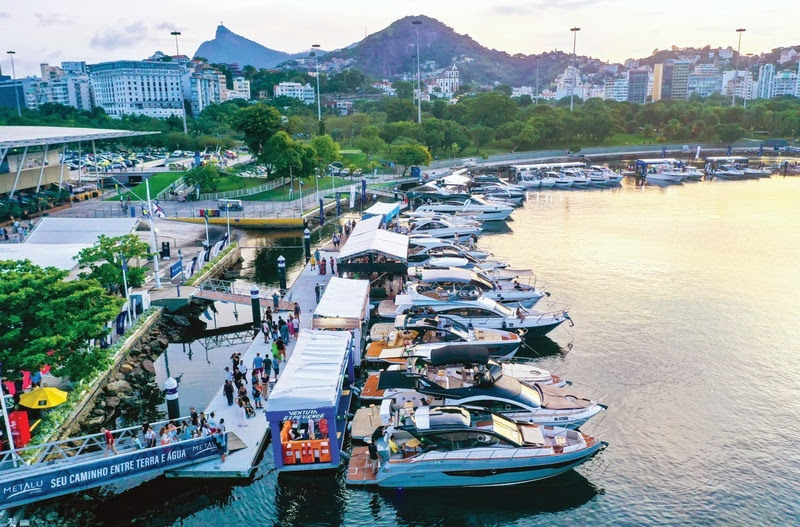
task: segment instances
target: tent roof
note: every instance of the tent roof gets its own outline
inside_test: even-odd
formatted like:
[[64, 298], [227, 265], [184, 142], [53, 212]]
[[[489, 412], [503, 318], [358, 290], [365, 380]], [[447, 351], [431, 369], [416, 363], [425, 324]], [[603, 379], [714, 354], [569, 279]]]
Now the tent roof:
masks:
[[[467, 269], [459, 268], [437, 269], [418, 268], [413, 271], [423, 282], [437, 282], [441, 281], [470, 283], [475, 277], [473, 272]], [[409, 271], [409, 275], [413, 275], [411, 269]]]
[[390, 219], [398, 214], [400, 209], [400, 202], [390, 203], [377, 202], [373, 205], [363, 212], [364, 217], [380, 216], [383, 219]]
[[90, 245], [95, 243], [101, 234], [113, 237], [133, 233], [140, 220], [133, 218], [63, 218], [47, 217], [41, 219], [27, 239], [25, 243], [38, 244], [85, 244]]
[[340, 261], [370, 253], [379, 253], [389, 257], [398, 259], [403, 262], [407, 261], [409, 240], [408, 236], [380, 229], [368, 233], [364, 233], [358, 236], [351, 236], [339, 252], [338, 261]]
[[377, 216], [372, 217], [364, 219], [356, 223], [356, 224], [349, 238], [348, 239], [367, 233], [374, 231], [380, 228], [382, 222], [382, 218]]
[[0, 149], [31, 146], [43, 146], [49, 144], [60, 144], [72, 142], [110, 139], [156, 134], [161, 132], [147, 132], [110, 129], [81, 128], [46, 126], [0, 126]]
[[56, 245], [48, 244], [26, 243], [19, 244], [5, 244], [0, 252], [0, 259], [15, 260], [22, 260], [26, 259], [41, 267], [54, 267], [68, 271], [72, 270], [78, 263], [72, 258], [77, 255], [80, 250], [90, 246], [90, 244], [76, 243], [67, 243]]
[[268, 397], [267, 408], [269, 413], [330, 407], [336, 407], [343, 374], [346, 370], [350, 338], [349, 332], [335, 331], [325, 331], [302, 329], [290, 358], [274, 388]]
[[314, 313], [314, 317], [330, 317], [360, 319], [364, 318], [369, 300], [369, 280], [354, 280], [332, 277], [329, 282], [319, 303]]

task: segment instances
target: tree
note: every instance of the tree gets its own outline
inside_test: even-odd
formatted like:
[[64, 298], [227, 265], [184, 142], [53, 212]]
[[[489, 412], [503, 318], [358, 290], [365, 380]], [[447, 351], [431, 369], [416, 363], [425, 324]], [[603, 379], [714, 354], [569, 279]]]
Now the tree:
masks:
[[478, 150], [490, 142], [495, 139], [495, 132], [492, 128], [484, 126], [476, 126], [469, 129], [468, 133], [472, 141], [476, 147], [476, 151]]
[[279, 131], [270, 138], [264, 146], [263, 157], [264, 161], [270, 165], [272, 173], [282, 173], [287, 175], [290, 170], [299, 172], [303, 167], [301, 155], [302, 153], [302, 146], [291, 138], [285, 131]]
[[511, 86], [504, 84], [499, 84], [495, 86], [494, 85], [493, 91], [503, 93], [509, 97], [511, 97], [512, 93], [513, 93], [513, 89]]
[[386, 144], [378, 134], [377, 128], [373, 126], [363, 128], [361, 135], [354, 140], [354, 145], [367, 155], [367, 157], [371, 159], [372, 155], [386, 148]]
[[414, 92], [414, 86], [412, 82], [406, 81], [396, 81], [392, 83], [392, 87], [396, 90], [397, 99], [410, 100]]
[[737, 124], [720, 124], [715, 127], [715, 130], [718, 135], [720, 140], [727, 143], [733, 142], [743, 137], [746, 130]]
[[417, 109], [408, 99], [388, 98], [384, 101], [383, 109], [386, 114], [386, 122], [389, 123], [401, 121], [410, 121], [414, 120], [417, 114]]
[[41, 268], [26, 260], [16, 261], [0, 261], [0, 353], [0, 359], [6, 372], [23, 369], [34, 371], [47, 364], [53, 366], [53, 373], [58, 376], [70, 376], [74, 381], [87, 376], [101, 364], [105, 354], [97, 348], [88, 345], [91, 340], [104, 337], [108, 332], [107, 323], [114, 319], [123, 303], [122, 299], [106, 295], [100, 283], [92, 279], [64, 280], [69, 273], [52, 267]]
[[414, 165], [423, 165], [427, 166], [432, 161], [432, 157], [428, 149], [421, 145], [401, 144], [402, 145], [393, 146], [390, 151], [390, 156], [391, 160], [404, 167], [403, 176], [404, 176], [409, 166]]
[[467, 106], [467, 110], [464, 118], [466, 122], [461, 124], [490, 126], [494, 128], [517, 118], [518, 110], [516, 103], [506, 94], [498, 91], [491, 91], [482, 93], [466, 101]]
[[191, 169], [183, 176], [184, 182], [199, 189], [202, 192], [213, 192], [217, 190], [220, 177], [219, 168], [212, 164], [205, 164]]
[[240, 109], [231, 120], [232, 128], [244, 134], [244, 141], [255, 157], [260, 157], [268, 140], [279, 131], [283, 129], [284, 123], [281, 115], [275, 108], [263, 103], [259, 103]]
[[311, 141], [311, 145], [316, 152], [317, 162], [323, 167], [341, 159], [340, 148], [339, 144], [329, 135], [320, 135], [322, 136], [317, 136]]
[[144, 282], [146, 268], [129, 265], [131, 260], [145, 257], [150, 251], [150, 246], [134, 234], [130, 234], [116, 237], [110, 237], [101, 234], [95, 244], [80, 251], [74, 259], [78, 261], [79, 267], [90, 269], [90, 273], [80, 273], [81, 278], [88, 278], [97, 280], [109, 293], [114, 294], [120, 292], [124, 294], [122, 266], [123, 260], [129, 263], [126, 274], [127, 283], [131, 287], [140, 287]]

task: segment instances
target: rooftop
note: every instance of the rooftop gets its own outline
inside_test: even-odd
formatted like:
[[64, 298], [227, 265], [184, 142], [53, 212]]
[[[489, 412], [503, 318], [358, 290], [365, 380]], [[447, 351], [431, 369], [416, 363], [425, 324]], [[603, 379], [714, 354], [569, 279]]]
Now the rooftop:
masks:
[[0, 126], [0, 150], [11, 148], [37, 146], [42, 146], [50, 144], [59, 144], [84, 141], [102, 140], [156, 134], [161, 132], [147, 132], [112, 129], [80, 128], [43, 126]]

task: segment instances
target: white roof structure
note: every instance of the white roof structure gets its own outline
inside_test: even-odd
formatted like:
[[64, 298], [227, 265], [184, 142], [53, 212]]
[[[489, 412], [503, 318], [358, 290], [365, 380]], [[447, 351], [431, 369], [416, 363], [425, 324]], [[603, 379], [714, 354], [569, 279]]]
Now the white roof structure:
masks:
[[77, 266], [77, 261], [73, 259], [82, 249], [90, 246], [89, 244], [73, 243], [66, 243], [57, 245], [26, 243], [17, 244], [4, 244], [0, 250], [0, 259], [9, 260], [29, 260], [34, 264], [41, 267], [55, 267], [64, 270], [69, 271]]
[[406, 262], [408, 255], [409, 236], [391, 232], [382, 229], [378, 229], [369, 233], [365, 233], [358, 236], [351, 236], [339, 252], [338, 261], [342, 261], [351, 258], [371, 253], [377, 253]]
[[331, 407], [336, 407], [343, 376], [347, 368], [350, 338], [349, 332], [339, 331], [325, 331], [302, 329], [290, 358], [274, 388], [268, 397], [267, 406], [268, 413]]
[[44, 244], [48, 245], [67, 244], [80, 244], [93, 245], [101, 234], [113, 237], [132, 233], [136, 228], [140, 220], [135, 218], [63, 218], [47, 217], [40, 220], [33, 231], [28, 237], [25, 244]]
[[45, 126], [0, 126], [0, 150], [11, 148], [37, 146], [42, 146], [50, 144], [59, 144], [83, 141], [102, 140], [156, 134], [161, 132], [147, 132], [111, 129], [80, 128]]
[[370, 218], [364, 219], [356, 223], [356, 224], [349, 238], [348, 239], [379, 229], [382, 222], [382, 218], [374, 216]]
[[363, 212], [363, 216], [368, 218], [375, 216], [380, 217], [382, 220], [387, 221], [399, 214], [401, 202], [390, 203], [378, 202], [373, 205]]
[[673, 158], [645, 158], [641, 159], [637, 159], [637, 163], [648, 164], [667, 164], [678, 163], [680, 160]]
[[314, 318], [321, 317], [343, 319], [353, 319], [358, 326], [368, 313], [370, 284], [368, 280], [353, 280], [336, 277], [332, 277], [326, 287], [323, 295], [314, 313]]

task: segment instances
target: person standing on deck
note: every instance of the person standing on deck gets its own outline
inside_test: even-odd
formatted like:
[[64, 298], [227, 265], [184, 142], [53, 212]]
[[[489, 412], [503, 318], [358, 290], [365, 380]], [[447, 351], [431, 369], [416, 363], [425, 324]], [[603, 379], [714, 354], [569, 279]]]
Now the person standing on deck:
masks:
[[299, 322], [301, 311], [301, 310], [298, 303], [296, 301], [294, 304], [294, 316], [298, 321]]
[[234, 389], [233, 384], [230, 380], [226, 380], [224, 386], [224, 394], [227, 400], [228, 406], [233, 406]]
[[320, 254], [319, 249], [315, 249], [314, 253], [314, 257], [316, 261], [316, 262], [320, 262]]

